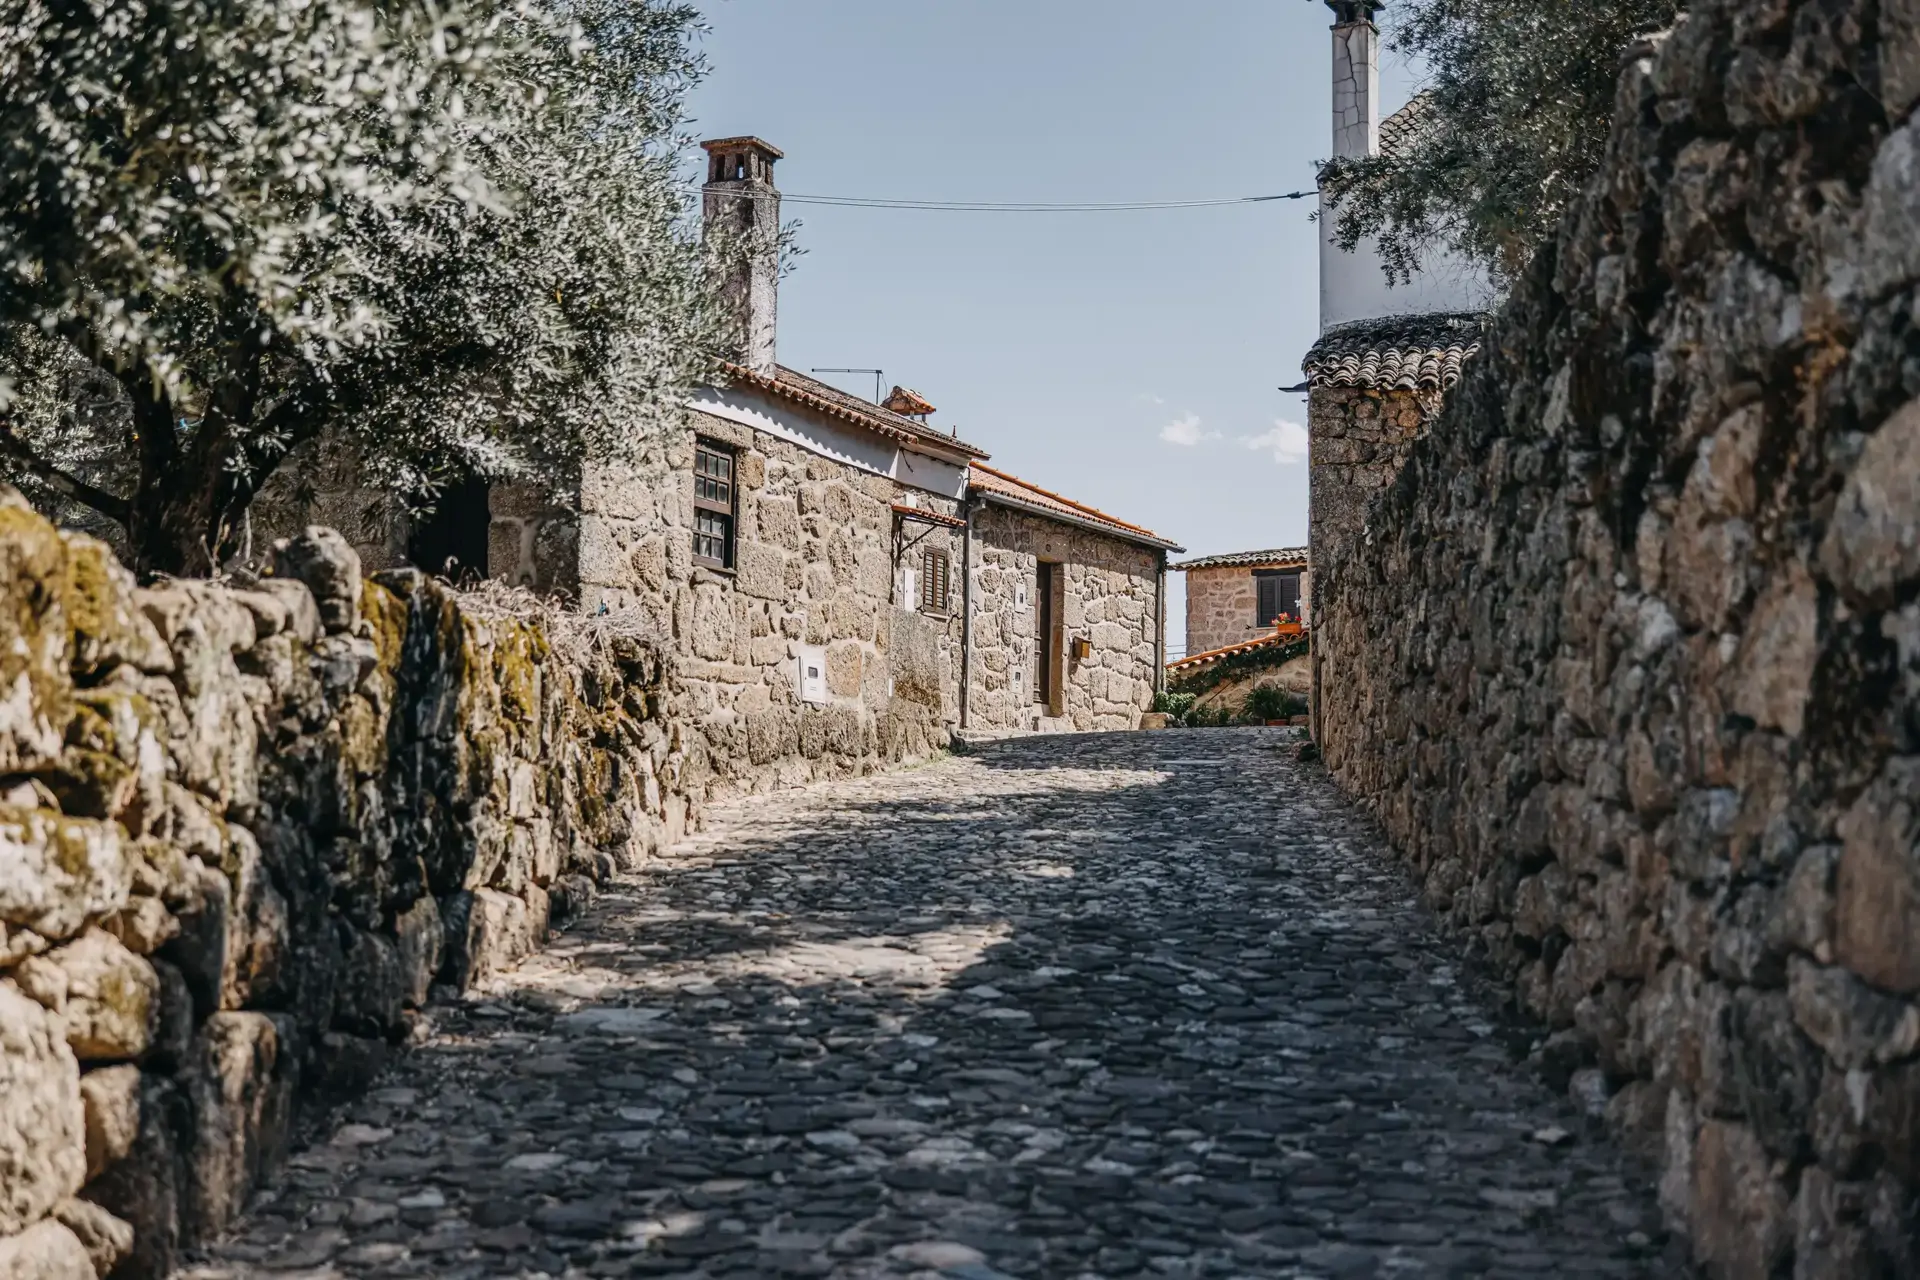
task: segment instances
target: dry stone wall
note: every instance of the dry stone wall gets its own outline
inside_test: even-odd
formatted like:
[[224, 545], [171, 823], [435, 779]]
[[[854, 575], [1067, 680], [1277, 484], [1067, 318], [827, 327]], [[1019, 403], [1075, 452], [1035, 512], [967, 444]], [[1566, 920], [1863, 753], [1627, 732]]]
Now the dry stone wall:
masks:
[[1350, 554], [1317, 560], [1323, 749], [1335, 778], [1374, 808], [1441, 908], [1478, 937], [1551, 1030], [1541, 1061], [1661, 1163], [1663, 1204], [1713, 1276], [1821, 1278], [1920, 1274], [1920, 331], [1920, 7], [1911, 0], [1702, 0], [1669, 36], [1632, 52], [1621, 82], [1615, 133], [1600, 176], [1508, 305], [1445, 411], [1353, 533]]
[[1309, 390], [1310, 547], [1316, 571], [1323, 560], [1342, 554], [1346, 540], [1365, 525], [1367, 508], [1397, 477], [1412, 448], [1442, 399], [1439, 392], [1318, 385]]
[[563, 637], [403, 570], [367, 581], [342, 537], [316, 529], [275, 549], [276, 573], [244, 586], [183, 582], [139, 590], [99, 541], [51, 527], [12, 493], [0, 494], [0, 1064], [0, 1276], [164, 1277], [182, 1246], [219, 1232], [282, 1159], [302, 1105], [365, 1082], [436, 983], [470, 986], [544, 941], [550, 919], [576, 906], [609, 869], [644, 858], [688, 822], [677, 751], [662, 717], [663, 670], [652, 651], [611, 629]]

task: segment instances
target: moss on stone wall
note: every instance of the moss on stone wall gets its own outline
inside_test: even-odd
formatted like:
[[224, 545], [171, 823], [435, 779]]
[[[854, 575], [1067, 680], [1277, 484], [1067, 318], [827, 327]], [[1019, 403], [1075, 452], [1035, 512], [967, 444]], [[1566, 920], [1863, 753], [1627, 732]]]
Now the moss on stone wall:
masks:
[[[543, 940], [557, 908], [584, 902], [595, 881], [653, 851], [689, 818], [659, 712], [664, 663], [630, 638], [593, 651], [555, 646], [542, 621], [473, 607], [445, 586], [408, 572], [362, 582], [353, 553], [335, 534], [313, 530], [276, 551], [275, 577], [244, 584], [168, 583], [141, 591], [98, 542], [54, 528], [0, 492], [0, 670], [13, 694], [0, 715], [0, 996], [65, 1014], [66, 1044], [0, 1037], [7, 1097], [42, 1099], [24, 1110], [0, 1099], [0, 1251], [17, 1232], [66, 1230], [46, 1215], [75, 1191], [134, 1226], [116, 1277], [165, 1277], [181, 1247], [220, 1229], [285, 1152], [297, 1102], [361, 1085], [435, 983], [478, 984]], [[172, 1123], [138, 1126], [102, 1157], [80, 1102], [112, 1087]]]

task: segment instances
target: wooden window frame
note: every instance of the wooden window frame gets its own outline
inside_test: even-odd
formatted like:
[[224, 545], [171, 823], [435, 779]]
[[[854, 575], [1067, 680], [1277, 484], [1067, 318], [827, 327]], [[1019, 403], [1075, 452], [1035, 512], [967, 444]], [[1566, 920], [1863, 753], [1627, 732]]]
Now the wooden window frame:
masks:
[[[739, 495], [737, 450], [721, 442], [702, 437], [695, 437], [693, 554], [694, 564], [731, 573], [737, 557], [737, 536]], [[710, 518], [725, 521], [718, 535], [700, 526], [703, 513]], [[720, 541], [722, 555], [717, 558], [703, 551], [703, 543], [716, 537]], [[709, 457], [722, 460], [725, 467], [724, 474], [706, 471], [705, 464]], [[725, 491], [724, 498], [712, 496], [712, 491], [723, 486]]]
[[[1293, 580], [1293, 606], [1291, 615], [1295, 621], [1299, 621], [1301, 591], [1303, 583], [1303, 572], [1298, 569], [1274, 569], [1270, 570], [1255, 570], [1253, 574], [1256, 600], [1256, 629], [1272, 628], [1275, 624], [1275, 616], [1261, 616], [1265, 611], [1261, 608], [1262, 586], [1269, 581], [1275, 583], [1274, 591], [1284, 597], [1284, 592], [1279, 585], [1289, 578]], [[1277, 601], [1275, 615], [1279, 612]]]
[[934, 548], [922, 548], [917, 606], [919, 611], [932, 616], [947, 617], [951, 612], [951, 554], [946, 550]]

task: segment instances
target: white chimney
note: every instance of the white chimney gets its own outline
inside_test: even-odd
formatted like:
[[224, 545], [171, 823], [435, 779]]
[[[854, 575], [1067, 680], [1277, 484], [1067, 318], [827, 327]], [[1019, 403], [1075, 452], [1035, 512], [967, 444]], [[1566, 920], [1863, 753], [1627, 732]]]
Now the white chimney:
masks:
[[1326, 0], [1334, 14], [1332, 80], [1332, 155], [1337, 158], [1357, 158], [1377, 155], [1379, 150], [1379, 38], [1372, 14], [1385, 5], [1378, 0]]
[[784, 153], [756, 137], [736, 137], [700, 143], [710, 156], [708, 180], [703, 189], [703, 225], [710, 231], [725, 227], [743, 240], [739, 259], [731, 265], [724, 288], [735, 317], [734, 361], [756, 372], [772, 376], [776, 367], [778, 244], [781, 199], [773, 180], [773, 165]]
[[[1482, 268], [1438, 247], [1425, 253], [1410, 281], [1388, 284], [1376, 240], [1363, 238], [1351, 251], [1338, 245], [1336, 219], [1321, 196], [1320, 317], [1322, 332], [1337, 325], [1386, 317], [1479, 310], [1488, 306], [1493, 292]], [[1373, 16], [1386, 5], [1380, 0], [1325, 0], [1334, 15], [1332, 73], [1332, 156], [1337, 159], [1358, 159], [1380, 155], [1379, 36]]]

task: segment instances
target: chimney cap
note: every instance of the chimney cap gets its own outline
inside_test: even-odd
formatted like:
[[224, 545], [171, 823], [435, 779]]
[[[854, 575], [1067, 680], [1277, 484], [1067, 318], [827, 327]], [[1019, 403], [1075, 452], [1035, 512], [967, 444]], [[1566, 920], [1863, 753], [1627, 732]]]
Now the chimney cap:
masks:
[[917, 392], [911, 389], [896, 385], [883, 406], [892, 412], [909, 417], [925, 417], [936, 412], [935, 407]]
[[1327, 7], [1333, 11], [1337, 25], [1346, 25], [1361, 22], [1372, 22], [1375, 13], [1387, 7], [1383, 0], [1325, 0]]
[[769, 143], [755, 136], [744, 135], [703, 141], [698, 144], [710, 154], [730, 153], [756, 150], [775, 160], [784, 158], [784, 153]]

